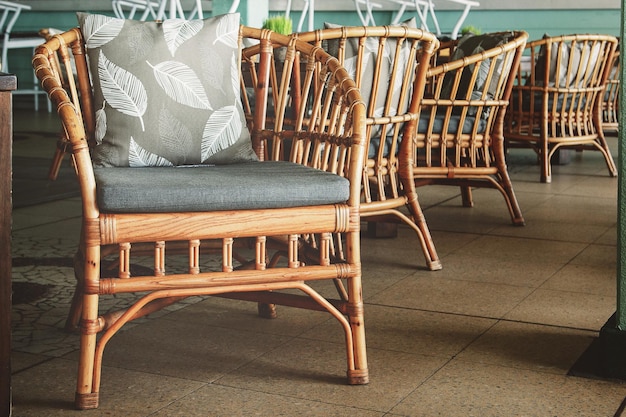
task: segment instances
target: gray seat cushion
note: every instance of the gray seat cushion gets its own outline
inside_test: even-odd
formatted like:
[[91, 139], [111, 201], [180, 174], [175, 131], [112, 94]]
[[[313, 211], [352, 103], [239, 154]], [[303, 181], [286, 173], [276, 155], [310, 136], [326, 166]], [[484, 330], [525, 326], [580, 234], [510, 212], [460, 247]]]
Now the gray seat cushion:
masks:
[[323, 171], [288, 162], [249, 162], [230, 165], [128, 168], [124, 167], [110, 168], [98, 168], [94, 169], [97, 185], [97, 196], [100, 209], [105, 212], [177, 212], [256, 209], [293, 207], [343, 203], [349, 199], [349, 181], [342, 177]]
[[[368, 153], [368, 158], [375, 158], [377, 153], [380, 142], [380, 137], [373, 137], [370, 141]], [[459, 130], [460, 116], [452, 116], [449, 118], [448, 133], [454, 133]], [[466, 134], [470, 134], [476, 122], [476, 117], [466, 117], [463, 126], [462, 133]], [[418, 128], [418, 133], [423, 133], [427, 131], [430, 118], [428, 114], [422, 114], [419, 121]], [[432, 132], [438, 134], [442, 133], [444, 122], [444, 116], [437, 115], [435, 118]], [[484, 133], [486, 125], [486, 121], [481, 118], [478, 121], [478, 133]], [[388, 151], [391, 145], [392, 137], [387, 137], [385, 143], [384, 156], [388, 156]], [[397, 152], [399, 149], [399, 144], [396, 150]]]

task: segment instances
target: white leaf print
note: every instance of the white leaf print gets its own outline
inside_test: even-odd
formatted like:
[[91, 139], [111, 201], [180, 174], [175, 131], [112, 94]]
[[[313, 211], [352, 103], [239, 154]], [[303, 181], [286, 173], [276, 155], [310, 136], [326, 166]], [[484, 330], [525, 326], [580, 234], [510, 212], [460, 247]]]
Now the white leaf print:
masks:
[[[224, 63], [221, 54], [207, 53], [201, 53], [201, 62], [202, 66], [201, 68], [204, 85], [206, 85], [209, 92], [209, 87], [220, 92], [226, 94], [224, 87], [225, 87], [225, 83], [221, 76], [221, 75], [226, 73], [227, 69], [224, 68]], [[236, 70], [239, 74], [239, 69]]]
[[197, 161], [186, 161], [186, 155], [191, 155], [193, 147], [193, 135], [186, 125], [176, 118], [167, 108], [163, 108], [159, 115], [159, 134], [160, 140], [169, 153], [167, 154], [180, 155], [182, 161], [177, 163], [199, 162]]
[[195, 108], [212, 110], [210, 103], [203, 86], [200, 80], [192, 69], [183, 63], [174, 61], [165, 61], [154, 66], [147, 62], [153, 69], [154, 76], [160, 86], [170, 98], [181, 104]]
[[231, 73], [231, 80], [233, 85], [233, 89], [235, 96], [235, 100], [239, 102], [240, 92], [240, 71], [239, 73], [240, 65], [238, 62], [237, 57], [233, 54], [232, 58], [230, 75]]
[[107, 122], [106, 113], [104, 109], [106, 105], [106, 101], [104, 101], [101, 109], [96, 112], [95, 119], [96, 117], [95, 123], [95, 127], [94, 138], [97, 144], [100, 145], [106, 133], [107, 127]]
[[105, 99], [111, 107], [124, 114], [134, 117], [139, 117], [142, 128], [145, 132], [144, 122], [142, 117], [147, 109], [147, 94], [145, 88], [139, 79], [131, 73], [107, 59], [105, 55], [100, 51], [98, 67], [98, 73], [100, 80], [102, 92]]
[[124, 24], [124, 20], [102, 15], [97, 15], [91, 14], [85, 18], [82, 29], [85, 39], [86, 48], [97, 48], [104, 45], [116, 37], [121, 31]]
[[126, 46], [128, 49], [128, 55], [124, 58], [127, 59], [129, 68], [139, 62], [143, 62], [151, 51], [154, 49], [155, 38], [151, 30], [151, 26], [141, 24], [143, 25], [133, 25], [127, 28], [125, 31], [127, 38], [127, 42]]
[[163, 24], [164, 37], [168, 48], [172, 56], [174, 56], [178, 47], [182, 45], [186, 41], [190, 39], [200, 32], [204, 25], [204, 20], [192, 20], [190, 21], [182, 19], [166, 19]]
[[201, 147], [201, 161], [204, 162], [211, 156], [232, 145], [238, 140], [242, 130], [242, 123], [236, 108], [236, 106], [226, 106], [214, 112], [210, 117], [206, 124], [204, 129]]
[[138, 167], [159, 166], [163, 167], [168, 166], [174, 166], [171, 162], [164, 158], [160, 156], [150, 152], [146, 150], [136, 143], [131, 135], [129, 147], [129, 167]]
[[237, 18], [238, 14], [228, 14], [222, 16], [217, 26], [216, 33], [216, 38], [213, 43], [220, 42], [232, 48], [236, 49], [238, 48], [239, 26], [238, 22], [231, 22], [231, 19]]

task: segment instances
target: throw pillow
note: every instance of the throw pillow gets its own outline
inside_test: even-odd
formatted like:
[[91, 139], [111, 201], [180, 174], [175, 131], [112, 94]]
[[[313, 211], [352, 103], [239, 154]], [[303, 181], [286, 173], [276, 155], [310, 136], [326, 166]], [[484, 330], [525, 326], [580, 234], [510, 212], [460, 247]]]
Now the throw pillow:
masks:
[[169, 19], [162, 22], [145, 22], [113, 18], [108, 16], [84, 13], [78, 13], [78, 19], [85, 40], [94, 90], [94, 107], [96, 111], [96, 146], [92, 153], [95, 166], [167, 166], [232, 163], [257, 159], [252, 149], [240, 98], [239, 77], [239, 14], [229, 14], [202, 20]]
[[[459, 87], [457, 91], [457, 97], [466, 98], [469, 91], [470, 99], [479, 100], [483, 99], [483, 93], [486, 87], [487, 90], [486, 99], [493, 98], [498, 88], [497, 84], [504, 67], [504, 61], [502, 56], [497, 56], [495, 69], [489, 85], [486, 84], [489, 71], [493, 58], [488, 58], [480, 62], [479, 73], [470, 93], [469, 90], [470, 86], [471, 80], [475, 67], [475, 63], [464, 68], [461, 77]], [[450, 58], [451, 62], [495, 48], [508, 42], [514, 38], [514, 34], [510, 32], [504, 33], [489, 33], [480, 35], [468, 34], [460, 38]], [[450, 97], [455, 80], [455, 74], [449, 72], [444, 79], [444, 84], [442, 88], [442, 97]], [[468, 113], [471, 115], [476, 115], [476, 109], [469, 109]], [[485, 119], [489, 116], [489, 112], [485, 111], [482, 115]]]
[[[380, 70], [378, 92], [371, 107], [375, 65], [378, 53], [379, 38], [371, 37], [365, 40], [359, 88], [363, 100], [368, 108], [368, 117], [381, 117], [385, 115], [384, 111], [388, 92], [391, 87], [393, 91], [391, 99], [393, 104], [387, 116], [393, 116], [407, 112], [410, 97], [410, 93], [400, 104], [400, 96], [403, 80], [403, 76], [396, 77], [394, 85], [389, 87], [393, 65], [393, 54], [396, 50], [397, 40], [390, 37], [385, 43], [384, 52], [386, 59]], [[358, 38], [348, 38], [346, 41], [343, 64], [352, 79], [356, 80], [356, 67], [359, 44]], [[408, 60], [411, 51], [410, 43], [404, 42], [399, 58], [398, 68], [407, 68]], [[331, 56], [339, 57], [339, 40], [328, 40], [324, 46]], [[399, 24], [409, 28], [417, 28], [415, 17]], [[381, 126], [373, 126], [371, 136], [379, 136]], [[327, 22], [323, 25], [326, 29], [343, 27], [343, 26]]]

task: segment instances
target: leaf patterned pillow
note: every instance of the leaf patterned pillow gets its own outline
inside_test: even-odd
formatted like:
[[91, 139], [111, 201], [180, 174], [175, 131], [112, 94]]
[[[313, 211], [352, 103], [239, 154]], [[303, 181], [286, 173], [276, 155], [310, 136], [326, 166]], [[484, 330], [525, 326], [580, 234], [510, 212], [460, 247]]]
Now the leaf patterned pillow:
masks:
[[238, 30], [240, 18], [238, 14], [228, 14], [201, 20], [168, 19], [162, 22], [147, 22], [119, 19], [97, 14], [78, 13], [78, 19], [85, 40], [94, 90], [94, 107], [96, 111], [96, 143], [92, 155], [94, 164], [101, 167], [122, 166], [138, 167], [233, 163], [258, 159], [253, 151], [240, 99]]
[[[455, 49], [450, 58], [450, 62], [484, 52], [505, 44], [514, 39], [514, 33], [510, 32], [503, 32], [501, 33], [488, 33], [479, 35], [467, 34], [459, 40]], [[473, 100], [482, 100], [484, 90], [487, 89], [486, 99], [493, 98], [498, 88], [498, 83], [504, 78], [500, 77], [504, 68], [509, 68], [510, 61], [505, 63], [503, 55], [499, 55], [495, 57], [496, 61], [494, 72], [489, 85], [485, 84], [488, 79], [492, 58], [488, 58], [480, 62], [478, 73], [473, 85], [470, 98]], [[467, 98], [468, 90], [472, 82], [474, 69], [476, 64], [470, 64], [468, 67], [464, 68], [459, 82], [459, 86], [455, 97], [451, 97], [452, 92], [455, 84], [456, 72], [451, 72], [446, 74], [442, 90], [441, 97], [446, 98]], [[477, 112], [477, 108], [471, 106], [468, 111], [469, 115], [474, 116]], [[488, 118], [490, 112], [488, 107], [481, 114], [483, 118]], [[513, 59], [512, 55], [509, 59]]]
[[[409, 104], [410, 94], [400, 103], [400, 95], [404, 78], [400, 75], [394, 79], [394, 85], [389, 85], [392, 74], [394, 53], [397, 46], [397, 40], [393, 38], [386, 39], [383, 53], [385, 58], [384, 63], [381, 67], [378, 82], [377, 95], [372, 108], [368, 108], [368, 117], [394, 116], [406, 112]], [[369, 37], [365, 40], [359, 88], [363, 101], [369, 106], [374, 85], [375, 64], [379, 51], [379, 39], [375, 37]], [[359, 38], [348, 38], [345, 47], [345, 59], [343, 64], [352, 79], [356, 80], [357, 61], [359, 52]], [[399, 57], [398, 68], [406, 68], [411, 49], [409, 42], [404, 42]], [[329, 40], [323, 47], [332, 55], [338, 57], [339, 40]], [[417, 28], [416, 21], [414, 17], [396, 25], [411, 28]], [[387, 96], [389, 88], [393, 90], [390, 110], [386, 113]], [[381, 126], [377, 125], [372, 128], [371, 137], [380, 136]], [[343, 26], [325, 21], [324, 28], [329, 29], [342, 27]], [[392, 129], [387, 132], [392, 134]]]

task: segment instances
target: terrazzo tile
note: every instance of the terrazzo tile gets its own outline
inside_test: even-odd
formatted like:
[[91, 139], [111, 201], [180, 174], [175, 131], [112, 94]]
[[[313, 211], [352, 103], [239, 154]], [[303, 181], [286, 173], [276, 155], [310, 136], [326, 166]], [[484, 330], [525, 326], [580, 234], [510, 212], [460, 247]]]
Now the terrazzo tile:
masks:
[[514, 368], [474, 363], [461, 360], [454, 360], [417, 389], [390, 411], [394, 414], [415, 417], [431, 417], [435, 416], [458, 417], [546, 416], [571, 417], [611, 417], [615, 415], [626, 394], [626, 384], [584, 379]]
[[561, 326], [598, 331], [615, 311], [616, 306], [615, 295], [609, 296], [571, 292], [537, 289], [517, 306], [505, 315], [505, 319], [557, 326]]
[[537, 288], [562, 268], [562, 264], [552, 263], [529, 263], [522, 259], [512, 256], [505, 259], [501, 259], [488, 256], [476, 257], [472, 253], [466, 254], [466, 250], [474, 253], [474, 248], [469, 247], [441, 259], [445, 266], [439, 273], [436, 278], [443, 278], [454, 280], [480, 282]]
[[501, 318], [514, 308], [532, 292], [530, 288], [508, 285], [488, 283], [462, 281], [443, 278], [434, 279], [417, 276], [408, 278], [387, 290], [380, 293], [368, 300], [367, 303], [392, 306], [436, 312], [449, 313], [489, 318]]
[[[582, 218], [586, 224], [607, 227], [611, 227], [615, 225], [617, 217], [615, 198], [601, 198], [590, 196], [554, 195], [550, 199], [526, 212], [526, 216], [529, 216], [540, 219], [545, 222], [580, 224]], [[588, 213], [594, 213], [591, 217]], [[567, 206], [567, 210], [562, 209]]]
[[609, 297], [614, 297], [616, 293], [617, 274], [615, 266], [611, 265], [599, 266], [578, 265], [571, 263], [565, 266], [545, 282], [541, 288], [545, 289], [578, 292], [589, 294], [594, 294]]
[[458, 359], [468, 362], [475, 362], [512, 368], [520, 368], [565, 375], [576, 361], [588, 347], [597, 333], [573, 329], [516, 322], [500, 321], [475, 340], [465, 349], [457, 355]]
[[[104, 367], [99, 409], [80, 412], [86, 416], [126, 416], [130, 417], [150, 415], [186, 395], [198, 389], [202, 384], [197, 382], [147, 373], [142, 373], [116, 368]], [[12, 376], [13, 394], [13, 415], [21, 417], [50, 417], [72, 415], [79, 415], [73, 406], [77, 364], [73, 361], [55, 359], [39, 366], [16, 374]]]
[[276, 395], [254, 390], [245, 390], [212, 384], [203, 387], [160, 411], [152, 417], [184, 417], [229, 416], [233, 417], [266, 416], [282, 416], [289, 417], [293, 416], [314, 417], [342, 416], [381, 417], [386, 414], [355, 407], [348, 407], [286, 396]]
[[[449, 314], [445, 314], [367, 304], [364, 308], [367, 345], [369, 349], [380, 349], [415, 354], [422, 354], [449, 358], [455, 356], [496, 323], [497, 320]], [[334, 323], [326, 322], [304, 333], [302, 337], [330, 342], [337, 341], [337, 336], [341, 335]]]
[[288, 342], [291, 338], [274, 334], [220, 328], [196, 322], [187, 322], [183, 320], [161, 320], [150, 321], [113, 337], [105, 349], [104, 360], [105, 365], [160, 375], [169, 376], [204, 382], [211, 382], [231, 371]]
[[499, 227], [494, 229], [490, 234], [521, 238], [526, 238], [566, 242], [572, 242], [593, 243], [599, 239], [606, 233], [607, 229], [606, 225], [597, 225], [586, 223], [579, 223], [573, 228], [571, 223], [548, 221], [543, 219], [542, 215], [536, 215], [530, 209], [525, 215], [526, 225], [523, 227], [517, 227], [513, 228], [507, 227]]
[[594, 244], [588, 246], [571, 261], [572, 265], [596, 266], [601, 268], [608, 267], [615, 267], [617, 263], [618, 254], [616, 246], [610, 245], [598, 245]]
[[347, 385], [345, 377], [345, 349], [343, 344], [332, 344], [319, 341], [298, 339], [271, 352], [219, 379], [216, 383], [247, 390], [259, 391], [301, 399], [383, 412], [388, 410], [409, 394], [445, 363], [446, 359], [422, 355], [414, 355], [393, 351], [374, 349], [368, 349], [368, 364], [370, 372], [370, 381], [368, 385], [355, 386]]

